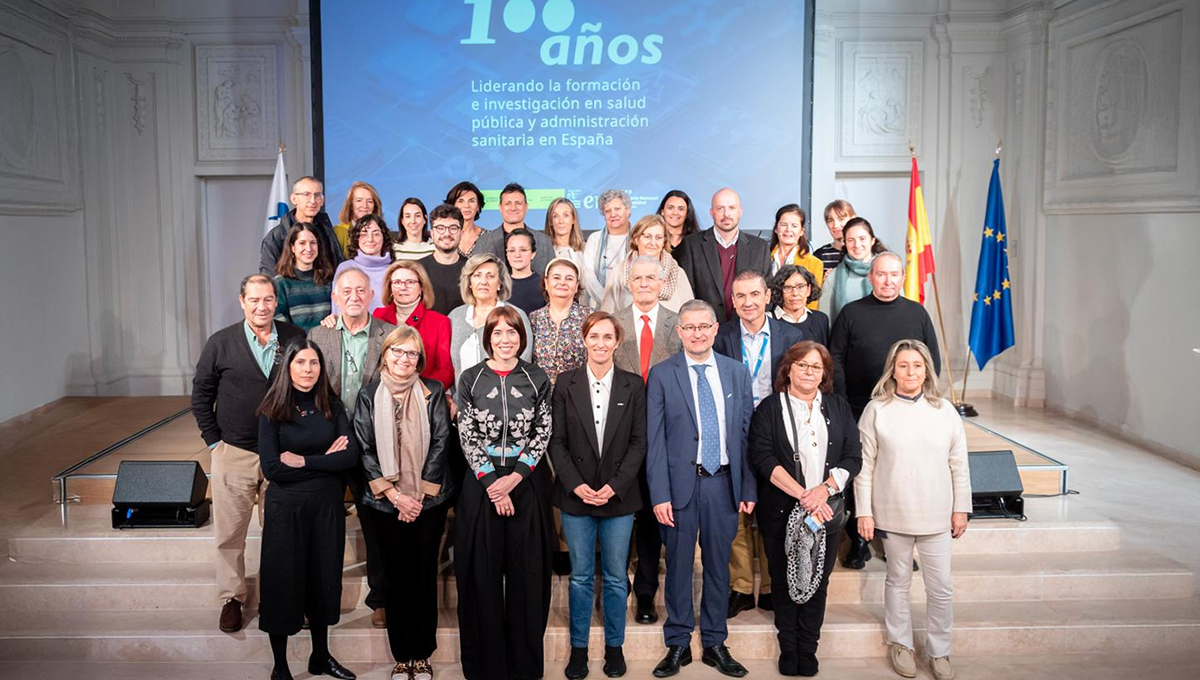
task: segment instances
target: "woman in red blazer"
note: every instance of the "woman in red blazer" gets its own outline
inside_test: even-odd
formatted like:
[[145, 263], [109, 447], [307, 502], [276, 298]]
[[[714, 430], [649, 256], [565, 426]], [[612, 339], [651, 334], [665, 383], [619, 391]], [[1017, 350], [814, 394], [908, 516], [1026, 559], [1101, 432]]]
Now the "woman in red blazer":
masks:
[[448, 317], [433, 310], [434, 294], [429, 278], [423, 267], [416, 261], [398, 260], [388, 268], [383, 279], [385, 288], [382, 292], [383, 306], [373, 311], [374, 317], [399, 326], [399, 319], [418, 330], [426, 350], [426, 367], [419, 376], [440, 381], [450, 394], [454, 385], [454, 373], [450, 355], [451, 335], [451, 325]]

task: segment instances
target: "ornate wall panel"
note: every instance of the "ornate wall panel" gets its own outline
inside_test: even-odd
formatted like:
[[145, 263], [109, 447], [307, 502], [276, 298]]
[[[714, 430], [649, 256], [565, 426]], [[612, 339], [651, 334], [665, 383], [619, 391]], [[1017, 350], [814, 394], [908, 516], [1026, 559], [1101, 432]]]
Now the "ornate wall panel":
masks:
[[1152, 7], [1149, 2], [1112, 2], [1051, 25], [1052, 42], [1047, 140], [1046, 212], [1122, 212], [1200, 209], [1200, 156], [1198, 152], [1197, 75], [1196, 68], [1180, 68], [1180, 64], [1199, 64], [1197, 45], [1184, 40], [1185, 27], [1195, 27], [1200, 10], [1195, 3], [1178, 2]]
[[840, 129], [837, 154], [839, 160], [869, 159], [907, 157], [909, 139], [920, 140], [923, 59], [924, 45], [917, 41], [907, 42], [845, 42], [842, 46], [839, 80], [840, 100]]
[[266, 160], [275, 158], [280, 140], [277, 107], [276, 47], [272, 45], [254, 46], [196, 46], [197, 159], [201, 161]]

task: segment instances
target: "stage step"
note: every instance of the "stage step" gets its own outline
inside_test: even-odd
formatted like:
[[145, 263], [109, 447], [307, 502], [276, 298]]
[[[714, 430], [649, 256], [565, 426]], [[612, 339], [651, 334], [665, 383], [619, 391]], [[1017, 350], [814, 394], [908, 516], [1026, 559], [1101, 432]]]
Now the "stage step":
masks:
[[[1096, 553], [1005, 555], [955, 555], [953, 565], [955, 599], [962, 602], [1104, 599], [1167, 599], [1192, 596], [1195, 586], [1195, 576], [1186, 568], [1166, 558], [1130, 551]], [[213, 567], [206, 563], [98, 563], [90, 565], [55, 563], [10, 563], [0, 566], [0, 611], [207, 609], [215, 605], [217, 592]], [[829, 602], [850, 604], [881, 602], [886, 566], [876, 558], [862, 572], [836, 567], [830, 581]], [[359, 607], [367, 591], [363, 565], [347, 568], [343, 582], [343, 608]], [[439, 581], [440, 600], [446, 608], [457, 606], [457, 592], [453, 573], [445, 573]], [[568, 578], [552, 576], [552, 606], [567, 605]], [[914, 575], [913, 591], [918, 598], [923, 598], [923, 584], [919, 574]], [[698, 597], [700, 589], [700, 572], [698, 568], [694, 586]], [[662, 602], [663, 590], [659, 588], [658, 600]]]
[[[1097, 601], [1001, 603], [955, 603], [954, 651], [956, 655], [1004, 654], [1019, 650], [1047, 653], [1088, 653], [1124, 650], [1140, 653], [1192, 649], [1200, 647], [1200, 600], [1194, 597], [1169, 601]], [[8, 616], [0, 624], [0, 659], [15, 660], [160, 661], [164, 659], [187, 661], [257, 662], [271, 658], [267, 636], [257, 629], [257, 619], [250, 619], [246, 629], [230, 636], [216, 631], [217, 609], [131, 612], [43, 612], [20, 617]], [[820, 655], [824, 659], [880, 657], [885, 653], [881, 605], [850, 605], [830, 604], [822, 632]], [[390, 659], [385, 632], [371, 628], [369, 610], [362, 608], [344, 614], [341, 623], [331, 631], [331, 651], [344, 663], [388, 663]], [[736, 656], [747, 659], [772, 659], [778, 654], [770, 613], [748, 611], [730, 622], [729, 646]], [[662, 625], [643, 626], [628, 622], [624, 652], [630, 660], [655, 660], [663, 654]], [[570, 654], [566, 609], [555, 607], [551, 612], [546, 638], [546, 659], [562, 661]], [[453, 611], [442, 612], [435, 663], [457, 662], [459, 651], [457, 621]], [[589, 649], [593, 659], [603, 658], [603, 631], [598, 615], [593, 616]], [[291, 654], [294, 663], [305, 661], [309, 648], [306, 633], [292, 639]], [[913, 613], [920, 640], [924, 611], [923, 604], [914, 602]], [[699, 653], [698, 640], [693, 639], [694, 655]]]
[[[953, 655], [958, 677], [964, 679], [1046, 680], [1051, 679], [1123, 680], [1150, 676], [1157, 680], [1196, 680], [1195, 653], [1109, 653], [1040, 654]], [[251, 662], [156, 662], [138, 663], [82, 661], [0, 661], [0, 678], [36, 678], [40, 680], [207, 680], [258, 680], [268, 677], [271, 669], [270, 658], [264, 657]], [[897, 676], [883, 658], [847, 659], [827, 658], [821, 653], [821, 677], [842, 680], [896, 680]], [[389, 680], [392, 663], [386, 662], [352, 664], [351, 668], [361, 680]], [[774, 660], [739, 658], [747, 668], [752, 678], [778, 677]], [[712, 669], [697, 662], [682, 669], [676, 680], [714, 680], [719, 677]], [[656, 660], [630, 660], [626, 678], [650, 678]], [[434, 667], [437, 680], [464, 680], [458, 664], [440, 663]], [[547, 662], [544, 680], [564, 680], [563, 662]], [[291, 663], [291, 670], [299, 677], [304, 668], [302, 660]], [[600, 662], [591, 663], [591, 677], [600, 678]], [[924, 660], [918, 662], [922, 678], [929, 675]]]

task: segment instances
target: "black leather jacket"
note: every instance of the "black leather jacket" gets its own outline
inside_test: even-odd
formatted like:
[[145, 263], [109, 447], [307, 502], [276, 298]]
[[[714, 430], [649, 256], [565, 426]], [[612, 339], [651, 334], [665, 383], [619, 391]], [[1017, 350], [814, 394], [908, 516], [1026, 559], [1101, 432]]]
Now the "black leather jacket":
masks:
[[[439, 381], [421, 378], [422, 383], [428, 392], [426, 400], [431, 437], [429, 450], [421, 476], [422, 481], [441, 486], [436, 496], [425, 495], [422, 506], [425, 510], [441, 504], [454, 495], [459, 482], [455, 475], [451, 473], [447, 442], [450, 434], [448, 405], [443, 387]], [[378, 379], [361, 388], [358, 396], [353, 425], [361, 450], [360, 464], [352, 472], [355, 478], [351, 486], [354, 493], [360, 497], [362, 504], [383, 512], [395, 514], [398, 510], [385, 498], [376, 498], [370, 489], [369, 481], [383, 477], [377, 453], [374, 417], [375, 395], [380, 383]]]

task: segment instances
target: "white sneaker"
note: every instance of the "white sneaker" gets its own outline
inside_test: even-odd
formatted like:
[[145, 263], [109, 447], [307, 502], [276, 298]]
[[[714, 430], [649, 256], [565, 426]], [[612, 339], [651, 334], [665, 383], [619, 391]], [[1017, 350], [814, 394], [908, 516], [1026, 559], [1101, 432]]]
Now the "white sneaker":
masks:
[[954, 672], [953, 667], [948, 656], [944, 657], [931, 658], [930, 661], [931, 670], [935, 680], [953, 680], [954, 676]]
[[889, 643], [889, 657], [893, 668], [895, 672], [903, 677], [910, 678], [916, 677], [916, 667], [915, 658], [913, 650], [898, 643]]

